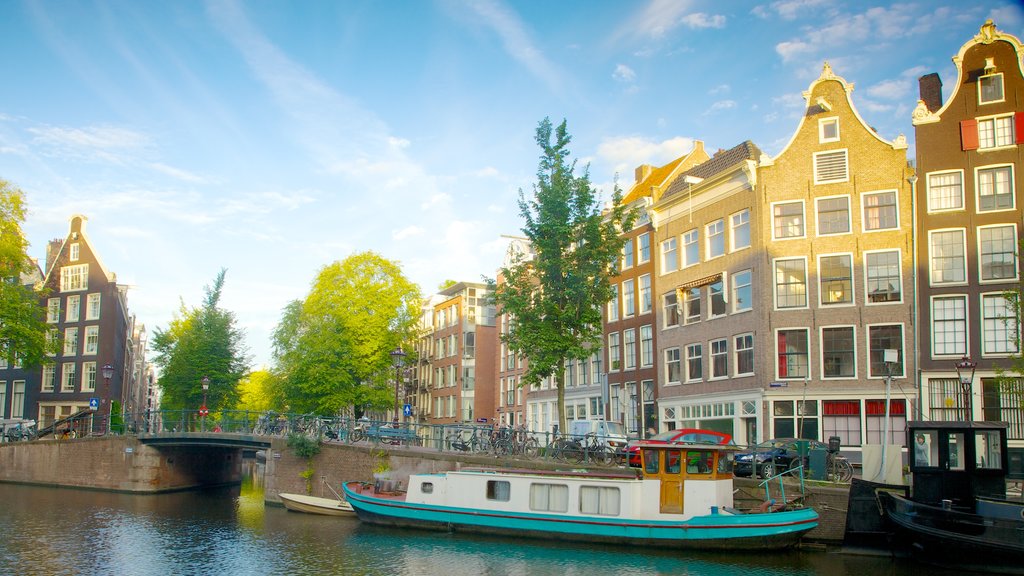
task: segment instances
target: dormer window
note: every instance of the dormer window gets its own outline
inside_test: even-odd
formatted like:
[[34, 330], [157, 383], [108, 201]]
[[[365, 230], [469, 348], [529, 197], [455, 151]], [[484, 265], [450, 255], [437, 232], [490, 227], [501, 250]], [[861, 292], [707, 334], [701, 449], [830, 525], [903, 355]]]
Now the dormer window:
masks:
[[840, 141], [839, 123], [839, 119], [835, 117], [819, 119], [819, 143], [825, 143]]

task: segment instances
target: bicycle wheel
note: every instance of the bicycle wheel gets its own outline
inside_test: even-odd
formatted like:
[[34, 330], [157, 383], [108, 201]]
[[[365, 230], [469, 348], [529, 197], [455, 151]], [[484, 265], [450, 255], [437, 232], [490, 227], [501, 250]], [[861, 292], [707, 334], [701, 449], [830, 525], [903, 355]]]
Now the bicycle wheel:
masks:
[[354, 443], [359, 442], [365, 439], [365, 434], [363, 430], [356, 428], [351, 431], [349, 435], [349, 442]]
[[529, 459], [533, 459], [537, 457], [539, 453], [539, 444], [536, 438], [531, 437], [526, 440], [524, 444], [523, 451], [524, 456]]
[[837, 480], [840, 482], [851, 482], [853, 475], [853, 467], [845, 458], [837, 462], [836, 471]]
[[566, 462], [579, 464], [583, 462], [586, 455], [582, 445], [576, 441], [567, 441], [562, 451], [563, 456]]

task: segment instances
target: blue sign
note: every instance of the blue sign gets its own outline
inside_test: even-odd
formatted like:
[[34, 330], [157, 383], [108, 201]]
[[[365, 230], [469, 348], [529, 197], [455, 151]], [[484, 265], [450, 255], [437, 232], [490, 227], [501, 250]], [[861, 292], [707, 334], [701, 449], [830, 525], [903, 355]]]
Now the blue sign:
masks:
[[769, 384], [770, 388], [781, 388], [788, 387], [788, 383], [787, 382], [779, 381], [774, 381]]
[[406, 416], [411, 416], [412, 414], [412, 408], [411, 404], [404, 404], [403, 409], [403, 415]]
[[89, 399], [89, 408], [93, 410], [97, 410], [99, 407], [99, 399], [94, 397], [93, 397]]

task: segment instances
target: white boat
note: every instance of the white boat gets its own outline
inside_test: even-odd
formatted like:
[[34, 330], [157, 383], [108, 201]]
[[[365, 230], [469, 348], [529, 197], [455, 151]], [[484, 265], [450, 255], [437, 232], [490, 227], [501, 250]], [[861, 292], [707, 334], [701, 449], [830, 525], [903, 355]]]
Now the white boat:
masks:
[[367, 483], [349, 482], [343, 484], [345, 494], [361, 521], [384, 525], [519, 536], [677, 548], [716, 549], [780, 549], [796, 544], [802, 535], [818, 525], [818, 514], [811, 508], [776, 510], [770, 505], [762, 512], [744, 512], [733, 508], [733, 478], [728, 452], [737, 449], [733, 446], [641, 444], [641, 473], [613, 474], [527, 470], [470, 469], [409, 476], [405, 492]]
[[278, 496], [286, 508], [292, 511], [316, 514], [338, 516], [349, 516], [354, 515], [354, 511], [351, 505], [344, 500], [323, 498], [300, 494], [284, 493], [279, 493]]

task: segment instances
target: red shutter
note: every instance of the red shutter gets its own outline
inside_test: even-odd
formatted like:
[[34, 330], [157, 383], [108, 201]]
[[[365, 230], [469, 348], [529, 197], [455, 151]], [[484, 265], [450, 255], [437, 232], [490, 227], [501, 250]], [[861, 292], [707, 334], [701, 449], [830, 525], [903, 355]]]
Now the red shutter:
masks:
[[975, 150], [979, 148], [979, 139], [976, 119], [969, 119], [960, 121], [961, 129], [962, 150]]
[[1016, 112], [1014, 122], [1015, 126], [1015, 143], [1024, 143], [1024, 112]]

